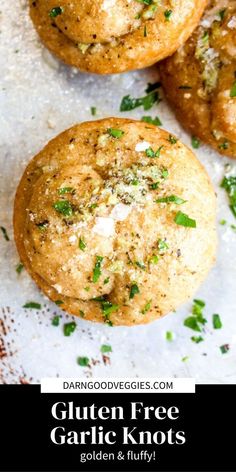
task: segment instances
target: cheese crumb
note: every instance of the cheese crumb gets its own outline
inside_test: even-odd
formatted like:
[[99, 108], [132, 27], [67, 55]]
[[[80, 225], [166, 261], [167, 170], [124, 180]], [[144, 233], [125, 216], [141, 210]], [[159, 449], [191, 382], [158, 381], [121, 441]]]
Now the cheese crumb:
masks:
[[135, 151], [138, 152], [142, 152], [146, 150], [150, 147], [150, 143], [149, 143], [145, 141], [141, 142], [140, 142], [136, 144]]
[[97, 217], [96, 219], [96, 223], [92, 230], [95, 233], [101, 236], [108, 237], [113, 236], [115, 232], [115, 224], [113, 219], [112, 218], [104, 217]]
[[131, 209], [132, 209], [130, 205], [126, 205], [122, 203], [118, 203], [113, 209], [110, 215], [111, 217], [112, 218], [117, 221], [124, 221], [127, 217], [131, 211]]
[[70, 243], [74, 243], [78, 240], [77, 239], [76, 235], [73, 235], [69, 237], [69, 241]]

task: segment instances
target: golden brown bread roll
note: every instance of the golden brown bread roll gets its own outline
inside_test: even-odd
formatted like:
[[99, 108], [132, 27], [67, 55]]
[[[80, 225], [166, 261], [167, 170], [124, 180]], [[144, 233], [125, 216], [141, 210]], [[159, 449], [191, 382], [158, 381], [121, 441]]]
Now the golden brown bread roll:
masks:
[[15, 238], [20, 257], [27, 270], [44, 293], [54, 301], [60, 301], [63, 309], [88, 320], [111, 323], [115, 325], [130, 325], [147, 323], [173, 310], [193, 294], [205, 277], [214, 260], [216, 247], [215, 216], [215, 195], [207, 174], [192, 152], [167, 132], [147, 123], [117, 118], [111, 118], [77, 125], [56, 137], [28, 164], [15, 196], [14, 222]]
[[183, 47], [178, 50], [174, 56], [166, 60], [160, 67], [163, 86], [168, 99], [175, 109], [180, 122], [195, 135], [218, 150], [221, 153], [236, 158], [236, 4], [235, 0], [211, 0], [200, 25]]
[[67, 64], [77, 67], [81, 70], [103, 74], [121, 72], [129, 70], [142, 68], [149, 66], [173, 53], [190, 35], [198, 23], [205, 6], [207, 0], [164, 0], [160, 2], [156, 0], [63, 0], [57, 2], [53, 0], [30, 0], [30, 11], [33, 22], [44, 44], [54, 53]]

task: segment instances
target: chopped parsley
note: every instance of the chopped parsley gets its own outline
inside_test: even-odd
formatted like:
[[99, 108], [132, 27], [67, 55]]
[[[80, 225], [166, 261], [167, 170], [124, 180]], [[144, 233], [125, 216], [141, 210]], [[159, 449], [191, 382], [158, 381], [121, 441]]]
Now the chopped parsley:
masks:
[[231, 98], [235, 98], [236, 96], [236, 80], [233, 84], [233, 85], [230, 91], [230, 96]]
[[236, 176], [232, 176], [228, 177], [224, 177], [221, 183], [221, 187], [225, 189], [228, 194], [229, 198], [229, 205], [232, 212], [235, 217], [236, 217]]
[[222, 354], [226, 354], [230, 349], [230, 348], [229, 344], [225, 344], [221, 346], [220, 345], [220, 350]]
[[147, 110], [151, 109], [154, 104], [155, 103], [159, 104], [160, 100], [159, 93], [156, 89], [160, 87], [160, 82], [158, 82], [154, 84], [148, 84], [148, 86], [146, 90], [146, 95], [142, 97], [138, 98], [133, 98], [129, 95], [124, 96], [121, 102], [120, 107], [120, 111], [122, 112], [129, 111], [141, 106], [147, 111]]
[[228, 140], [225, 139], [223, 142], [223, 144], [222, 142], [219, 146], [218, 145], [219, 149], [226, 150], [229, 148], [229, 144]]
[[23, 304], [23, 308], [28, 309], [36, 309], [40, 310], [41, 308], [41, 304], [40, 304], [36, 302], [30, 301], [32, 302], [27, 302], [24, 306]]
[[227, 221], [225, 219], [222, 219], [222, 221], [221, 219], [219, 223], [221, 223], [219, 224], [223, 226], [227, 224]]
[[221, 21], [223, 21], [225, 16], [225, 14], [227, 10], [226, 8], [219, 10], [218, 14], [220, 18]]
[[96, 107], [92, 106], [90, 109], [92, 117], [93, 116], [95, 116], [97, 112], [97, 111]]
[[152, 190], [156, 190], [158, 188], [159, 184], [159, 182], [156, 182], [152, 184], [151, 183], [150, 188]]
[[213, 319], [212, 317], [213, 325], [214, 329], [221, 329], [222, 327], [222, 322], [220, 318], [219, 314], [213, 314]]
[[49, 11], [49, 15], [51, 18], [55, 18], [63, 13], [63, 8], [59, 6], [52, 8], [50, 12]]
[[93, 298], [92, 301], [99, 302], [101, 306], [102, 313], [104, 317], [105, 321], [109, 326], [114, 326], [109, 318], [110, 314], [119, 310], [119, 305], [114, 304], [108, 300], [107, 300], [106, 296], [98, 296], [100, 297]]
[[65, 323], [63, 328], [64, 334], [64, 335], [68, 337], [68, 336], [72, 336], [70, 335], [75, 331], [76, 327], [76, 323], [73, 321], [74, 322]]
[[165, 9], [164, 14], [166, 21], [170, 21], [170, 19], [172, 15], [173, 11], [172, 13], [172, 10], [166, 10]]
[[189, 356], [185, 356], [181, 359], [182, 361], [183, 362], [187, 362], [189, 360]]
[[188, 328], [193, 330], [196, 331], [200, 332], [202, 331], [201, 327], [199, 327], [198, 321], [197, 317], [193, 316], [189, 316], [191, 317], [187, 317], [184, 321], [184, 326], [188, 327]]
[[85, 241], [81, 238], [79, 240], [79, 247], [83, 252], [85, 250], [86, 246], [86, 245]]
[[151, 124], [157, 126], [162, 126], [162, 123], [158, 116], [157, 116], [154, 118], [153, 118], [150, 116], [143, 116], [141, 119], [142, 122], [147, 122], [145, 123]]
[[59, 306], [63, 304], [64, 302], [61, 300], [57, 300], [56, 299], [55, 304]]
[[82, 319], [83, 318], [85, 317], [85, 313], [81, 310], [79, 310], [79, 315]]
[[47, 220], [44, 221], [37, 224], [36, 225], [41, 232], [44, 232], [46, 230], [49, 223]]
[[156, 265], [158, 263], [159, 259], [160, 258], [156, 255], [152, 255], [152, 256], [149, 261], [150, 263]]
[[159, 82], [152, 83], [148, 83], [147, 88], [145, 90], [146, 93], [148, 94], [153, 91], [154, 91], [159, 88], [161, 87], [161, 82], [157, 81]]
[[92, 279], [93, 283], [99, 282], [98, 281], [100, 277], [102, 272], [101, 271], [101, 266], [103, 259], [103, 257], [101, 256], [96, 256], [96, 260], [93, 272], [93, 277]]
[[6, 241], [10, 241], [10, 239], [7, 232], [6, 228], [5, 228], [1, 226], [0, 228], [2, 232], [3, 236]]
[[18, 263], [18, 265], [16, 267], [16, 271], [19, 275], [21, 273], [24, 268], [23, 264], [22, 263]]
[[157, 150], [158, 151], [154, 151], [150, 146], [145, 152], [147, 157], [152, 158], [160, 157], [160, 153], [163, 147], [164, 146], [160, 146]]
[[137, 2], [147, 5], [152, 5], [153, 4], [153, 0], [136, 0]]
[[112, 352], [112, 348], [111, 345], [109, 345], [103, 344], [100, 349], [101, 353], [103, 353], [103, 354]]
[[192, 136], [191, 142], [192, 146], [194, 149], [198, 149], [200, 146], [200, 141], [196, 136]]
[[88, 357], [78, 357], [77, 360], [77, 364], [82, 367], [88, 367], [89, 365], [89, 363], [90, 361]]
[[110, 136], [114, 138], [119, 139], [124, 135], [124, 131], [123, 131], [119, 129], [112, 128], [108, 128], [107, 131]]
[[161, 176], [163, 179], [167, 179], [169, 175], [169, 173], [167, 169], [163, 168], [161, 172]]
[[170, 342], [173, 341], [174, 338], [173, 333], [174, 332], [168, 331], [166, 333], [166, 340]]
[[129, 298], [132, 299], [134, 298], [136, 294], [140, 293], [140, 291], [138, 285], [135, 283], [131, 285], [130, 291]]
[[191, 340], [197, 344], [199, 344], [199, 343], [204, 341], [204, 338], [201, 336], [193, 336], [192, 335]]
[[179, 197], [174, 195], [171, 195], [171, 196], [160, 198], [156, 200], [156, 203], [174, 203], [178, 205], [184, 204], [186, 201]]
[[151, 306], [152, 300], [149, 300], [145, 305], [143, 309], [142, 308], [141, 313], [144, 315], [145, 314], [150, 310]]
[[110, 280], [110, 277], [106, 277], [108, 278], [105, 278], [103, 284], [104, 282], [104, 285], [108, 284]]
[[59, 326], [60, 321], [60, 317], [59, 315], [55, 315], [52, 320], [52, 326], [57, 327]]
[[205, 307], [206, 305], [206, 304], [203, 300], [199, 299], [195, 299], [193, 300], [194, 302], [193, 310], [194, 312], [199, 310], [198, 309], [198, 308], [202, 308], [201, 309]]
[[136, 261], [135, 263], [137, 267], [138, 267], [143, 270], [146, 270], [146, 267], [144, 263], [139, 261]]
[[53, 204], [53, 208], [59, 213], [63, 214], [65, 216], [72, 216], [73, 214], [73, 210], [71, 205], [69, 201], [65, 200], [60, 200]]
[[192, 219], [186, 214], [179, 211], [176, 215], [174, 220], [176, 224], [182, 226], [192, 228], [196, 228], [196, 220]]
[[174, 136], [170, 134], [168, 138], [168, 140], [172, 145], [177, 143], [178, 140]]
[[118, 311], [119, 307], [119, 306], [110, 302], [106, 300], [105, 300], [101, 302], [102, 312], [105, 317], [107, 317], [112, 313]]
[[58, 192], [59, 195], [63, 195], [67, 193], [72, 193], [74, 189], [71, 187], [62, 187], [64, 188], [60, 188], [59, 187]]
[[192, 309], [192, 315], [191, 315], [184, 320], [184, 326], [188, 327], [188, 328], [198, 332], [202, 332], [202, 326], [204, 326], [207, 322], [203, 315], [203, 310], [205, 306], [205, 302], [201, 301], [203, 300], [196, 299], [195, 298], [194, 303]]
[[158, 242], [158, 249], [160, 254], [162, 254], [166, 252], [169, 248], [169, 246], [165, 240], [163, 240], [159, 239]]

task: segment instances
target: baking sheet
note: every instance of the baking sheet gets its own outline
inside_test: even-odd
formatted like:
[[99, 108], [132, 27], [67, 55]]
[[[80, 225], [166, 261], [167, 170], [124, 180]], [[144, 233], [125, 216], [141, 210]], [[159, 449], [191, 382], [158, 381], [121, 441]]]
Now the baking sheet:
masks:
[[[12, 211], [14, 195], [17, 183], [28, 161], [50, 139], [66, 128], [78, 122], [91, 119], [90, 106], [97, 106], [97, 117], [118, 116], [140, 118], [145, 114], [158, 115], [163, 123], [163, 127], [178, 135], [183, 142], [190, 146], [190, 138], [182, 129], [164, 100], [146, 113], [141, 108], [127, 113], [119, 113], [119, 105], [123, 95], [142, 96], [147, 83], [156, 81], [158, 76], [157, 68], [106, 77], [83, 74], [61, 64], [42, 46], [28, 16], [28, 2], [24, 0], [11, 1], [1, 0], [0, 11], [0, 181], [0, 225], [6, 228], [11, 239], [8, 243], [0, 234], [0, 383], [38, 382], [44, 376], [121, 377], [162, 376], [195, 377], [197, 382], [214, 383], [236, 383], [236, 304], [235, 300], [236, 272], [236, 234], [229, 225], [236, 223], [229, 209], [225, 190], [218, 188], [226, 167], [230, 163], [230, 172], [236, 174], [235, 161], [223, 158], [204, 145], [196, 153], [207, 169], [215, 187], [218, 203], [218, 221], [225, 219], [227, 224], [219, 227], [219, 246], [217, 263], [196, 295], [206, 302], [205, 314], [208, 321], [204, 335], [205, 341], [195, 345], [190, 339], [194, 332], [183, 326], [183, 320], [191, 310], [191, 301], [176, 312], [149, 325], [130, 328], [120, 327], [113, 328], [76, 319], [77, 330], [70, 338], [63, 335], [63, 323], [70, 319], [40, 293], [24, 270], [19, 276], [15, 269], [19, 261], [13, 241], [12, 222]], [[212, 330], [212, 313], [220, 313], [224, 327], [220, 330]], [[21, 307], [30, 300], [41, 303], [43, 308], [39, 312], [26, 310]], [[88, 356], [91, 364], [83, 369], [76, 362], [77, 356]], [[102, 344], [111, 344], [113, 352], [105, 357], [99, 352]], [[61, 314], [60, 327], [52, 327], [51, 321], [55, 313]], [[230, 352], [222, 354], [219, 347], [224, 344], [230, 344]], [[166, 331], [174, 332], [174, 340], [170, 343], [166, 339]]]

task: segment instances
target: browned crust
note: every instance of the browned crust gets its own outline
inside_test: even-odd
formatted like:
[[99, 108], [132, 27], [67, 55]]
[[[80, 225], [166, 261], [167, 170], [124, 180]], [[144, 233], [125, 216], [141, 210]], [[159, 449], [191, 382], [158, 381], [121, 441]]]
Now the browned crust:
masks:
[[[119, 73], [130, 70], [143, 68], [151, 65], [174, 53], [179, 46], [185, 42], [197, 25], [205, 7], [207, 0], [177, 0], [175, 8], [172, 8], [173, 12], [171, 21], [166, 21], [163, 13], [165, 6], [156, 15], [155, 19], [143, 22], [142, 27], [122, 37], [117, 45], [103, 44], [99, 51], [91, 53], [89, 49], [84, 55], [78, 48], [77, 45], [62, 33], [55, 25], [49, 16], [47, 5], [45, 0], [30, 0], [30, 12], [32, 20], [39, 35], [46, 47], [54, 53], [64, 62], [81, 70], [101, 74]], [[147, 36], [144, 35], [144, 28], [146, 25]], [[165, 1], [167, 9], [169, 6], [169, 1]]]
[[[184, 46], [171, 57], [163, 61], [159, 66], [162, 84], [168, 101], [173, 107], [176, 115], [178, 119], [186, 130], [214, 148], [221, 154], [232, 158], [236, 158], [236, 111], [235, 98], [224, 98], [225, 93], [231, 88], [235, 79], [236, 61], [227, 55], [227, 41], [222, 34], [219, 39], [222, 40], [222, 50], [217, 46], [217, 51], [220, 55], [221, 62], [221, 66], [217, 85], [212, 94], [203, 98], [199, 92], [203, 85], [201, 64], [195, 57], [196, 44], [200, 34], [203, 35], [203, 31], [202, 27], [198, 27]], [[215, 139], [213, 132], [214, 129], [220, 129], [222, 137]], [[228, 121], [223, 119], [224, 111], [227, 107]], [[227, 143], [227, 148], [223, 148], [225, 140]], [[189, 88], [183, 89], [186, 84]], [[232, 35], [235, 34], [232, 29]]]
[[[177, 277], [172, 289], [179, 295], [176, 305], [174, 301], [168, 302], [168, 295], [166, 300], [162, 300], [163, 306], [158, 310], [152, 309], [144, 316], [133, 316], [125, 309], [111, 315], [113, 325], [123, 325], [144, 324], [150, 322], [174, 309], [192, 295], [194, 291], [206, 276], [208, 271], [215, 259], [216, 236], [215, 229], [215, 201], [214, 192], [208, 177], [204, 169], [194, 156], [191, 151], [178, 142], [177, 146], [181, 153], [180, 157], [183, 161], [182, 175], [189, 175], [190, 183], [198, 175], [201, 195], [201, 202], [209, 202], [204, 211], [196, 207], [197, 211], [203, 212], [202, 228], [196, 234], [196, 245], [198, 238], [202, 240], [201, 245], [204, 250], [204, 266], [199, 267], [199, 271], [191, 273], [187, 266], [182, 274], [180, 270], [180, 278]], [[145, 132], [146, 124], [132, 120], [109, 118], [103, 120], [88, 122], [75, 126], [65, 131], [48, 143], [44, 149], [30, 161], [23, 175], [16, 192], [14, 207], [14, 231], [16, 244], [22, 263], [41, 290], [53, 301], [61, 299], [61, 295], [35, 272], [27, 255], [24, 243], [24, 236], [27, 214], [27, 210], [32, 194], [32, 189], [38, 178], [39, 174], [38, 168], [52, 159], [64, 159], [65, 153], [68, 148], [68, 144], [72, 138], [78, 138], [82, 144], [82, 138], [90, 135], [95, 130], [103, 131], [110, 127], [117, 128], [130, 124], [139, 128], [141, 133]], [[79, 315], [80, 309], [86, 313], [85, 320], [104, 322], [104, 317], [98, 303], [80, 301], [63, 296], [63, 302], [62, 309], [73, 315]], [[168, 152], [171, 148], [171, 144], [167, 144], [168, 133], [149, 124], [147, 128], [156, 134], [157, 144], [161, 140], [165, 140], [168, 156], [167, 160], [171, 163], [172, 159]], [[186, 239], [191, 229], [176, 227], [176, 234], [181, 232], [181, 238]], [[81, 159], [81, 164], [87, 164], [88, 155]], [[164, 270], [162, 284], [168, 284]], [[178, 161], [175, 148], [173, 152], [175, 157], [174, 161]], [[204, 237], [204, 228], [206, 228], [206, 234]], [[73, 159], [72, 155], [67, 158]], [[188, 290], [186, 285], [188, 279]]]

